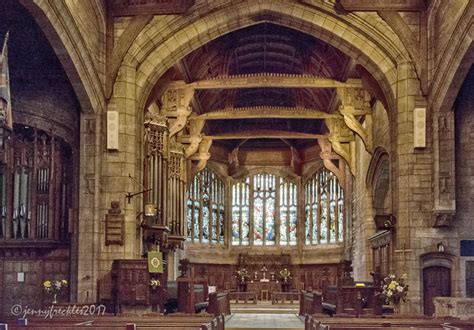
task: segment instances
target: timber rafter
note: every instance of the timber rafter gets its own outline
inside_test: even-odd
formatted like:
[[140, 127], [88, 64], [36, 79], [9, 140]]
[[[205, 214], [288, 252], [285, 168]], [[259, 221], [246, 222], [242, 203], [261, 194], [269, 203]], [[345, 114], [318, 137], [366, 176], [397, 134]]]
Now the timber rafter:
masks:
[[280, 118], [287, 119], [317, 119], [334, 118], [341, 117], [337, 114], [331, 114], [313, 109], [298, 107], [285, 107], [263, 106], [257, 107], [228, 108], [206, 113], [195, 118], [198, 119], [214, 120], [227, 119], [260, 119], [258, 118], [267, 119], [276, 119]]
[[343, 82], [333, 79], [321, 78], [316, 76], [308, 75], [280, 74], [272, 73], [259, 73], [257, 74], [234, 75], [224, 76], [219, 76], [212, 79], [196, 81], [187, 85], [187, 87], [197, 90], [212, 89], [224, 89], [247, 88], [263, 88], [267, 87], [282, 88], [326, 88], [349, 87], [362, 87], [362, 81], [358, 79], [352, 79], [347, 82]]
[[216, 135], [209, 136], [207, 135], [203, 137], [203, 140], [207, 139], [218, 140], [241, 139], [315, 139], [326, 138], [329, 136], [322, 134], [313, 134], [297, 132], [286, 131], [272, 130], [257, 130], [255, 131], [247, 131], [241, 132]]

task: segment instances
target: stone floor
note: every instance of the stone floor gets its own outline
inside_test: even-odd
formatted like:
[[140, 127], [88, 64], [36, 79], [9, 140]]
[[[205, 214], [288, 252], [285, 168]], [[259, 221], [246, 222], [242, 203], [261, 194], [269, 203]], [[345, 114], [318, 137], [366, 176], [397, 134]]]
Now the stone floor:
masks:
[[304, 321], [295, 314], [263, 314], [243, 313], [245, 314], [235, 313], [227, 320], [225, 326], [226, 330], [237, 330], [268, 329], [282, 329], [289, 330], [304, 329]]
[[242, 330], [265, 329], [282, 329], [289, 330], [304, 329], [304, 320], [297, 316], [299, 307], [298, 301], [292, 304], [288, 303], [278, 304], [273, 305], [268, 301], [258, 301], [258, 304], [231, 304], [232, 315], [226, 319], [225, 330]]

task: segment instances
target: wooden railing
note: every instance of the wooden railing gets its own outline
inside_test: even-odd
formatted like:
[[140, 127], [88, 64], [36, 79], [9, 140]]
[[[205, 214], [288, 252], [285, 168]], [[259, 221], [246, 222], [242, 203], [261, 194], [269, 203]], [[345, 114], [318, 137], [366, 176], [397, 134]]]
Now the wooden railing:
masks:
[[318, 313], [322, 313], [322, 297], [321, 293], [317, 292], [313, 292], [301, 291], [300, 296], [300, 307], [299, 314], [300, 316], [304, 316], [308, 314], [310, 315]]

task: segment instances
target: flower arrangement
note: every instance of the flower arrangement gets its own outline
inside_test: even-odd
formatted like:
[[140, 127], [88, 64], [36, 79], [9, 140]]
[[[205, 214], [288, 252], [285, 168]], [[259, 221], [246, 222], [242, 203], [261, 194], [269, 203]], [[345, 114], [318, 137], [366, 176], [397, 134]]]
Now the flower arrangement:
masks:
[[405, 273], [399, 277], [393, 274], [390, 274], [384, 278], [381, 284], [381, 288], [382, 292], [381, 293], [385, 299], [385, 303], [389, 304], [390, 302], [397, 306], [401, 301], [406, 302], [407, 298], [408, 290], [408, 286], [405, 282], [407, 278]]
[[150, 284], [149, 282], [150, 287], [154, 290], [161, 285], [160, 281], [157, 279], [150, 279]]
[[241, 282], [245, 282], [249, 277], [249, 274], [247, 270], [244, 268], [237, 270], [236, 273], [237, 279], [238, 277]]
[[44, 281], [43, 286], [45, 291], [53, 296], [53, 304], [57, 303], [57, 294], [59, 294], [63, 288], [67, 287], [69, 285], [68, 284], [67, 280], [63, 279], [61, 280], [48, 280]]
[[280, 278], [284, 281], [282, 282], [287, 282], [290, 278], [291, 280], [291, 272], [286, 268], [285, 268], [281, 270], [279, 274]]
[[67, 280], [63, 279], [61, 280], [48, 280], [44, 281], [43, 286], [46, 292], [50, 294], [58, 294], [63, 288], [68, 286], [68, 284]]

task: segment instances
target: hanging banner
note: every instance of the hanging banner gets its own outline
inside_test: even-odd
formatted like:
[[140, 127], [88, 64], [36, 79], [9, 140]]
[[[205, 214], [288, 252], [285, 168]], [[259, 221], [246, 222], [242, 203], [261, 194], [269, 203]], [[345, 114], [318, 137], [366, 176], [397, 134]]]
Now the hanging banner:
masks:
[[163, 257], [161, 252], [154, 251], [150, 251], [149, 253], [148, 251], [148, 267], [149, 273], [163, 273]]

